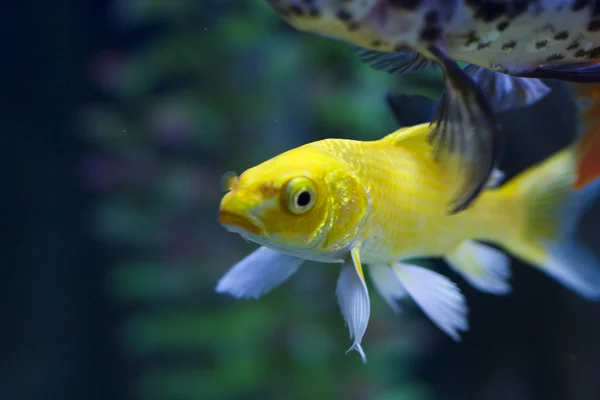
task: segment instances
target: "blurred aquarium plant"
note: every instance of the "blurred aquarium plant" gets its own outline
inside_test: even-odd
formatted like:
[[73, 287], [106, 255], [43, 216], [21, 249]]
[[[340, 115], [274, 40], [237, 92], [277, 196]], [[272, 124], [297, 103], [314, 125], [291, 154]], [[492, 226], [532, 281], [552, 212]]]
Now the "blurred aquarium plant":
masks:
[[[100, 199], [91, 216], [96, 235], [118, 254], [107, 283], [109, 296], [124, 313], [117, 333], [133, 374], [136, 397], [143, 400], [176, 399], [399, 399], [426, 400], [433, 397], [428, 387], [411, 377], [419, 355], [436, 347], [434, 340], [425, 333], [435, 330], [426, 317], [395, 316], [377, 296], [373, 296], [373, 316], [363, 343], [370, 363], [363, 365], [355, 354], [343, 354], [351, 341], [333, 295], [338, 269], [314, 264], [303, 269], [291, 280], [258, 301], [241, 301], [213, 293], [215, 284], [224, 271], [256, 247], [223, 230], [216, 221], [221, 175], [231, 169], [239, 172], [289, 148], [327, 137], [375, 139], [398, 128], [384, 100], [388, 89], [406, 82], [360, 64], [348, 46], [338, 41], [298, 33], [287, 27], [263, 1], [215, 0], [114, 0], [109, 17], [120, 40], [131, 45], [102, 53], [90, 63], [90, 75], [101, 95], [99, 100], [80, 111], [81, 131], [96, 150], [84, 160], [85, 183]], [[424, 85], [415, 84], [415, 74], [411, 78], [413, 91], [440, 89], [435, 77], [424, 76]]]

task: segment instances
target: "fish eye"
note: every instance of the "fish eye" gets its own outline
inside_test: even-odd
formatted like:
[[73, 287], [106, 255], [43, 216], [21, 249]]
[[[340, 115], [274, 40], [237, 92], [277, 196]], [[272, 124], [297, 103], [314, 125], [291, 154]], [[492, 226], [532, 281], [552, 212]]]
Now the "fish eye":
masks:
[[314, 205], [316, 201], [316, 191], [313, 182], [307, 178], [294, 178], [287, 184], [286, 195], [286, 203], [289, 211], [295, 214], [301, 214], [311, 209]]

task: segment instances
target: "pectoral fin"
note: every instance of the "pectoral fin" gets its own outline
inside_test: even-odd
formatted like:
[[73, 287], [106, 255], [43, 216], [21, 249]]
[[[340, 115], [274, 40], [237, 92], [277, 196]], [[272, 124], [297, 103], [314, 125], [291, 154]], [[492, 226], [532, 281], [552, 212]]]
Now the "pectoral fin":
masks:
[[363, 363], [367, 362], [365, 354], [361, 346], [361, 342], [368, 325], [370, 313], [370, 301], [368, 292], [364, 277], [358, 249], [353, 249], [350, 254], [342, 265], [341, 272], [338, 280], [336, 292], [338, 303], [345, 321], [348, 327], [351, 339], [353, 339], [353, 345], [346, 351], [356, 350], [361, 356]]
[[258, 298], [281, 284], [289, 278], [300, 266], [305, 260], [274, 251], [265, 247], [260, 247], [233, 266], [219, 281], [216, 288], [216, 292], [221, 293], [226, 293], [237, 298]]
[[497, 162], [501, 148], [501, 136], [494, 114], [484, 94], [476, 84], [462, 69], [437, 46], [432, 46], [429, 50], [441, 65], [445, 74], [445, 88], [433, 123], [434, 127], [431, 137], [435, 157], [456, 181], [455, 189], [450, 206], [450, 214], [454, 214], [465, 209], [480, 194]]
[[517, 77], [498, 72], [475, 65], [469, 65], [464, 70], [479, 87], [488, 98], [491, 103], [493, 108], [500, 111], [532, 105], [543, 98], [551, 92], [550, 88], [538, 79]]
[[398, 305], [398, 301], [408, 296], [408, 294], [396, 276], [394, 271], [386, 264], [369, 264], [368, 268], [372, 282], [379, 293], [396, 314], [400, 314], [401, 310], [400, 306]]
[[397, 278], [402, 284], [410, 296], [420, 307], [427, 316], [444, 332], [456, 341], [460, 341], [460, 332], [468, 331], [468, 310], [465, 299], [456, 285], [449, 279], [440, 274], [422, 267], [403, 263], [396, 263], [391, 265]]
[[469, 240], [467, 240], [460, 245], [454, 252], [446, 256], [445, 258], [451, 268], [460, 274], [473, 286], [481, 291], [499, 295], [510, 293], [511, 287], [508, 281], [511, 275], [509, 257], [501, 251], [489, 246]]

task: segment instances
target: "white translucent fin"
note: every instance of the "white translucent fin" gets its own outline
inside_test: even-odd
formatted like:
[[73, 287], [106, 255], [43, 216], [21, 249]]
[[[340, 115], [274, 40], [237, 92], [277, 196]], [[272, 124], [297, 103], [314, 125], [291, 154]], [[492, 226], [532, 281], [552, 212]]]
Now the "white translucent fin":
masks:
[[361, 342], [368, 325], [370, 313], [370, 303], [369, 296], [357, 250], [353, 249], [349, 258], [343, 263], [337, 285], [336, 293], [341, 311], [350, 333], [350, 339], [353, 339], [353, 343], [346, 353], [352, 350], [356, 350], [361, 356], [363, 363], [367, 362], [365, 354], [361, 346]]
[[573, 242], [565, 244], [560, 244], [547, 242], [545, 247], [549, 255], [549, 259], [542, 268], [540, 269], [583, 297], [590, 300], [600, 300], [600, 261], [596, 255], [589, 249], [578, 243]]
[[596, 301], [600, 300], [600, 261], [595, 253], [586, 247], [578, 240], [577, 229], [580, 221], [597, 200], [600, 194], [600, 179], [590, 183], [581, 190], [569, 193], [568, 200], [564, 201], [557, 216], [560, 220], [560, 230], [563, 236], [558, 240], [545, 239], [541, 241], [547, 252], [548, 258], [541, 270], [553, 277], [567, 287], [586, 299]]
[[507, 280], [511, 277], [510, 264], [510, 258], [502, 252], [490, 246], [473, 241], [467, 240], [460, 245], [453, 253], [446, 255], [445, 259], [452, 269], [459, 273], [473, 286], [481, 291], [498, 295], [503, 295], [511, 292], [511, 287]]
[[370, 277], [377, 291], [396, 314], [400, 314], [402, 310], [398, 303], [398, 301], [408, 296], [408, 294], [396, 276], [395, 272], [386, 264], [369, 264], [368, 267]]
[[237, 298], [258, 298], [281, 284], [289, 278], [300, 266], [305, 260], [287, 255], [264, 247], [260, 247], [233, 266], [219, 281], [216, 288], [216, 292], [221, 293], [226, 293]]
[[468, 308], [464, 297], [457, 286], [449, 279], [440, 274], [422, 267], [401, 263], [397, 263], [392, 265], [397, 277], [411, 297], [431, 320], [436, 325], [444, 332], [456, 341], [461, 341], [459, 332], [464, 332], [468, 330]]
[[494, 168], [485, 186], [486, 189], [491, 189], [499, 187], [503, 181], [505, 176], [504, 172], [496, 168]]
[[600, 179], [591, 182], [580, 190], [573, 190], [572, 186], [575, 180], [575, 161], [572, 150], [565, 150], [558, 153], [540, 166], [535, 168], [517, 182], [524, 197], [526, 208], [524, 213], [526, 234], [514, 239], [515, 243], [507, 242], [507, 247], [512, 247], [526, 260], [571, 290], [589, 300], [600, 301], [600, 261], [595, 253], [580, 242], [577, 234], [579, 223], [600, 196]]

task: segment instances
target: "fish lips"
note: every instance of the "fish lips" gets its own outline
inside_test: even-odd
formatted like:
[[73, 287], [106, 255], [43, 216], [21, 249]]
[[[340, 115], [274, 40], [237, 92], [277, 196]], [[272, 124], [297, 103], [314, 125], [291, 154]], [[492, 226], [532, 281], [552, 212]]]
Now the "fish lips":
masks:
[[222, 225], [229, 231], [237, 233], [243, 233], [247, 232], [258, 236], [262, 234], [262, 230], [255, 221], [252, 220], [252, 218], [246, 217], [229, 211], [223, 210], [219, 210], [218, 222]]

